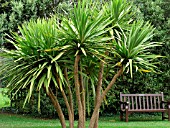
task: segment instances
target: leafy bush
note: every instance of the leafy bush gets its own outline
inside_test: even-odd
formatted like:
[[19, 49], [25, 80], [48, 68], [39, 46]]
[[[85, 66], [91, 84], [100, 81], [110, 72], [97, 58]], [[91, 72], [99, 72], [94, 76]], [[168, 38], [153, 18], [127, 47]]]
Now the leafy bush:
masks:
[[28, 21], [31, 19], [43, 18], [47, 18], [54, 14], [55, 13], [57, 9], [57, 5], [59, 4], [60, 0], [59, 1], [53, 0], [42, 0], [44, 1], [38, 0], [0, 0], [0, 34], [0, 45], [2, 45], [10, 49], [14, 48], [13, 46], [8, 43], [6, 43], [5, 38], [6, 37], [5, 34], [6, 33], [10, 34], [10, 32], [17, 32], [18, 30], [18, 25], [21, 25], [23, 22]]
[[4, 107], [10, 107], [11, 103], [10, 105], [11, 101], [7, 94], [8, 90], [7, 88], [0, 88], [0, 109]]

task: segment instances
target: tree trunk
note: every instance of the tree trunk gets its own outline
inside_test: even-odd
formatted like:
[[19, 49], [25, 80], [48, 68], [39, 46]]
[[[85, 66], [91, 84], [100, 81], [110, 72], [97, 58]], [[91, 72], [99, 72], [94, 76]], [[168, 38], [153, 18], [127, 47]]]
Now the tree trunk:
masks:
[[83, 115], [83, 111], [81, 99], [80, 92], [80, 87], [79, 78], [78, 69], [80, 58], [80, 57], [78, 54], [75, 59], [74, 68], [74, 77], [75, 83], [76, 97], [78, 105], [78, 113], [79, 117], [78, 124], [78, 128], [85, 128], [85, 124]]
[[[69, 102], [68, 103], [68, 99], [66, 95], [64, 90], [61, 88], [60, 89], [60, 90], [64, 99], [65, 104], [68, 112], [69, 120], [69, 124], [70, 128], [74, 128], [74, 122], [72, 113]], [[57, 79], [58, 85], [61, 84], [60, 79], [57, 75]]]
[[[80, 74], [81, 88], [81, 95], [82, 93], [81, 98], [82, 105], [83, 113], [83, 121], [85, 125], [86, 117], [86, 110], [85, 97], [85, 93], [86, 91], [85, 90], [83, 78], [82, 74]], [[82, 64], [80, 67], [80, 72], [82, 72]]]
[[62, 126], [62, 128], [66, 128], [66, 124], [63, 112], [62, 111], [62, 110], [57, 98], [55, 96], [53, 92], [49, 86], [49, 92], [46, 92], [46, 93], [49, 97], [50, 98], [55, 109], [56, 110], [59, 117], [60, 122]]
[[[69, 105], [71, 110], [72, 116], [72, 122], [73, 124], [70, 125], [73, 126], [74, 126], [74, 114], [73, 102], [73, 98], [71, 89], [70, 84], [68, 77], [67, 68], [65, 68], [64, 73], [68, 86], [68, 93], [69, 101]], [[70, 123], [71, 123], [71, 122], [70, 121]]]
[[[101, 94], [101, 89], [103, 77], [104, 63], [102, 60], [100, 63], [99, 73], [98, 76], [98, 80], [96, 92], [95, 105], [96, 106], [98, 101], [100, 100]], [[95, 122], [94, 127], [94, 128], [98, 128], [98, 122], [99, 116], [99, 112], [100, 108], [97, 113]]]
[[89, 128], [94, 128], [94, 126], [98, 112], [103, 100], [107, 93], [111, 88], [115, 82], [117, 78], [121, 75], [123, 71], [123, 67], [121, 67], [121, 69], [116, 73], [118, 74], [115, 74], [111, 81], [105, 90], [104, 90], [97, 103], [95, 106], [95, 108], [93, 112], [92, 116], [90, 120]]
[[71, 110], [67, 97], [64, 91], [62, 89], [61, 92], [64, 99], [68, 112], [69, 120], [69, 124], [70, 128], [74, 128], [74, 120]]

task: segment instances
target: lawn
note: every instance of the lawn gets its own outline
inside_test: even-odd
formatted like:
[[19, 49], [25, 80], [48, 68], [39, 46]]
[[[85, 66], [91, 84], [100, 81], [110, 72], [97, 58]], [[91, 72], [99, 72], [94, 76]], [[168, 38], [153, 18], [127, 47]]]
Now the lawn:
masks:
[[[118, 116], [114, 116], [116, 117], [101, 117], [99, 123], [99, 128], [170, 128], [170, 122], [166, 121], [161, 121], [161, 120], [160, 116], [143, 116], [141, 117], [137, 116], [133, 117], [131, 116], [128, 123], [120, 121], [119, 122]], [[0, 113], [0, 128], [61, 128], [59, 121], [60, 120], [52, 119], [46, 119], [32, 118], [27, 116], [10, 114], [4, 114]], [[86, 126], [88, 126], [89, 121], [87, 121]], [[75, 122], [76, 124], [78, 123], [76, 122]], [[68, 125], [68, 120], [67, 123]]]

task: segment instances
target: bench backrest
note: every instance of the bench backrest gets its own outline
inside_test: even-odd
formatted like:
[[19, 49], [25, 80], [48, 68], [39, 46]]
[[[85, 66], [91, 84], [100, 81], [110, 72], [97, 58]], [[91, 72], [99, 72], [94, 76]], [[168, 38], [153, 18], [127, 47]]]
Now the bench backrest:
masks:
[[[149, 109], [160, 109], [164, 108], [164, 105], [161, 105], [161, 101], [164, 101], [164, 96], [162, 91], [160, 94], [124, 94], [120, 93], [120, 101], [123, 102], [129, 102], [129, 109], [135, 110], [136, 108], [136, 110]], [[123, 104], [121, 104], [121, 109], [123, 109]]]

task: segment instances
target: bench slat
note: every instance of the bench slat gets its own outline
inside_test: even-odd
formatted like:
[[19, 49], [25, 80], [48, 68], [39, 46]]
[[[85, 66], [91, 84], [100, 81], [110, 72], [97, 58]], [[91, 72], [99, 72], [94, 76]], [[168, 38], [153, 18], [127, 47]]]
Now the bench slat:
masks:
[[145, 109], [145, 105], [146, 101], [145, 103], [145, 97], [143, 95], [142, 99], [143, 97], [143, 109]]
[[[161, 92], [161, 99], [162, 97], [161, 101], [165, 101], [164, 100], [163, 92]], [[163, 110], [165, 107], [165, 105], [163, 103], [162, 106]]]
[[128, 99], [127, 99], [129, 103], [129, 107], [128, 105], [129, 109], [131, 109], [130, 106], [131, 101], [130, 103], [130, 97], [128, 95]]
[[153, 109], [153, 100], [152, 102], [153, 97], [151, 95], [150, 98], [151, 109]]
[[146, 98], [147, 102], [146, 100], [147, 103], [147, 109], [149, 109], [149, 100], [147, 95]]
[[154, 96], [154, 109], [157, 109], [156, 96]]
[[139, 96], [139, 109], [141, 109], [141, 96]]
[[135, 97], [136, 109], [138, 109], [138, 107], [137, 96], [135, 96]]
[[124, 97], [124, 102], [126, 102], [126, 97]]
[[133, 96], [131, 96], [132, 105], [132, 109], [134, 109], [134, 103]]
[[158, 95], [158, 109], [160, 109], [160, 97]]

